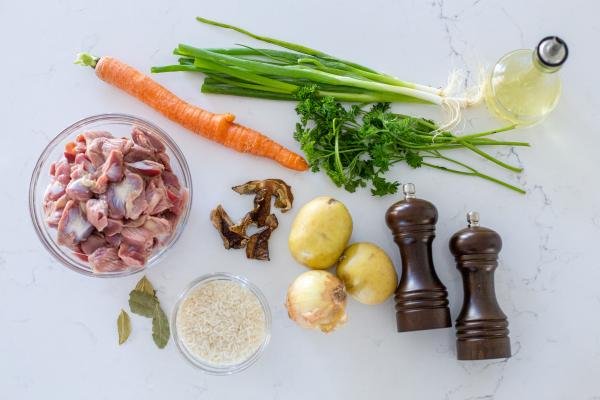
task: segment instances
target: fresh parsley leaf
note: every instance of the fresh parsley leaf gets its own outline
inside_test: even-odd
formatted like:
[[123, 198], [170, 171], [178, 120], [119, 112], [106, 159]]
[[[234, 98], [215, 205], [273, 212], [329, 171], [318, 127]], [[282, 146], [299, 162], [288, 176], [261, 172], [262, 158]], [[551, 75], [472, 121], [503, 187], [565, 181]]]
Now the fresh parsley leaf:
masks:
[[407, 151], [405, 154], [406, 159], [406, 163], [413, 168], [416, 168], [421, 167], [424, 158], [417, 153], [412, 151]]
[[431, 131], [436, 127], [428, 122], [424, 126], [422, 120], [393, 113], [388, 103], [376, 103], [366, 109], [357, 105], [345, 107], [332, 97], [319, 97], [316, 86], [307, 86], [299, 89], [296, 95], [299, 101], [295, 109], [301, 120], [296, 125], [294, 137], [299, 143], [313, 172], [323, 170], [337, 187], [342, 187], [351, 193], [362, 187], [370, 186], [373, 195], [380, 196], [396, 193], [400, 182], [387, 180], [384, 175], [395, 163], [403, 161], [414, 168], [421, 166], [423, 160], [417, 147], [422, 143], [431, 142]]

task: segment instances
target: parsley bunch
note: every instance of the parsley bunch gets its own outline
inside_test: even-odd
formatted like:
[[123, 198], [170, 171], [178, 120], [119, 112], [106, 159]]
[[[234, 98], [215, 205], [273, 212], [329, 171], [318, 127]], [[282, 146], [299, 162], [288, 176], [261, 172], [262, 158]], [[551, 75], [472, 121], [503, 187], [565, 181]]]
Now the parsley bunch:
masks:
[[525, 193], [522, 189], [482, 173], [464, 163], [446, 156], [442, 151], [460, 148], [466, 148], [507, 169], [518, 172], [522, 169], [507, 164], [483, 151], [478, 147], [499, 145], [514, 146], [528, 146], [528, 143], [520, 142], [497, 141], [486, 137], [495, 133], [513, 129], [514, 125], [500, 129], [457, 137], [448, 131], [440, 131], [433, 121], [390, 112], [389, 103], [376, 103], [367, 108], [356, 105], [346, 107], [331, 97], [318, 97], [316, 86], [306, 86], [297, 91], [298, 104], [296, 110], [301, 120], [296, 125], [294, 137], [300, 144], [313, 172], [323, 170], [337, 186], [353, 193], [358, 187], [370, 186], [372, 195], [380, 196], [396, 193], [400, 182], [385, 177], [391, 166], [399, 162], [404, 162], [414, 169], [424, 166], [463, 175], [472, 175], [498, 184], [521, 193]]

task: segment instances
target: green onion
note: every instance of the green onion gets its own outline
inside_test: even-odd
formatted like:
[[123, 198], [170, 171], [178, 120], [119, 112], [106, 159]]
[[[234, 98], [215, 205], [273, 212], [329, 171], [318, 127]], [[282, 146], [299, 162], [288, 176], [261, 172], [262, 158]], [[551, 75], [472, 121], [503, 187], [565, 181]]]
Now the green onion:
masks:
[[[224, 75], [218, 84], [205, 80], [202, 90], [207, 93], [215, 93], [283, 100], [294, 100], [294, 96], [287, 95], [301, 86], [314, 85], [318, 96], [333, 96], [336, 100], [351, 102], [415, 102], [439, 105], [450, 105], [451, 112], [457, 114], [467, 102], [463, 99], [448, 97], [443, 90], [406, 81], [374, 70], [357, 63], [339, 58], [309, 47], [281, 40], [255, 34], [239, 27], [199, 17], [196, 19], [202, 23], [235, 31], [257, 40], [282, 48], [284, 50], [256, 48], [244, 45], [233, 48], [199, 48], [181, 43], [173, 52], [179, 56], [179, 66], [174, 65], [151, 68], [153, 72], [169, 72], [178, 71], [199, 72]], [[457, 115], [451, 116], [456, 121]]]

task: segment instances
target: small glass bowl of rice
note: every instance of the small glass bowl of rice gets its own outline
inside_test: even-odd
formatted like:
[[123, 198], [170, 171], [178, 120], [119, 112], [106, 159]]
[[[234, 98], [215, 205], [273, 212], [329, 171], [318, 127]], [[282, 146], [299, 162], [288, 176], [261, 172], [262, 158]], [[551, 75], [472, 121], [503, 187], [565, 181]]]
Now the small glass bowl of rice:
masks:
[[174, 341], [185, 358], [195, 366], [207, 373], [217, 375], [227, 375], [237, 373], [244, 370], [256, 362], [266, 347], [270, 339], [271, 313], [266, 299], [259, 289], [245, 278], [227, 273], [213, 273], [202, 276], [191, 283], [180, 296], [173, 310], [171, 322]]

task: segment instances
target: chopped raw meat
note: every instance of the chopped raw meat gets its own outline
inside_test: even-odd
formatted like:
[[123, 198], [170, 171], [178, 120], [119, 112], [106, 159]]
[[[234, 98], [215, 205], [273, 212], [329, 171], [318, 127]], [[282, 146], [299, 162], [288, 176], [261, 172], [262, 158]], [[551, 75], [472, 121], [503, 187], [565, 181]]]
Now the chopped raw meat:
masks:
[[107, 158], [105, 163], [102, 168], [102, 175], [106, 176], [109, 182], [119, 182], [123, 177], [123, 153], [118, 150], [112, 150], [109, 154]]
[[123, 225], [123, 227], [130, 228], [134, 228], [141, 227], [146, 222], [147, 216], [143, 215], [138, 218], [134, 220], [130, 220], [126, 221]]
[[86, 142], [84, 141], [77, 141], [75, 145], [75, 152], [76, 154], [85, 153], [86, 149]]
[[138, 127], [135, 127], [132, 132], [132, 138], [135, 143], [139, 145], [150, 149], [157, 152], [165, 152], [165, 147], [161, 139], [153, 134], [149, 132], [145, 131]]
[[95, 170], [91, 163], [91, 162], [84, 153], [78, 153], [76, 156], [74, 161], [75, 163], [83, 166], [85, 171], [90, 172], [94, 172]]
[[127, 266], [123, 260], [119, 258], [117, 250], [113, 247], [100, 247], [88, 256], [88, 261], [93, 271], [97, 273], [110, 272], [116, 272], [121, 271], [127, 268]]
[[132, 203], [131, 208], [127, 208], [127, 212], [126, 217], [134, 220], [139, 218], [144, 212], [148, 206], [144, 192], [142, 192]]
[[64, 209], [58, 224], [57, 242], [62, 245], [71, 246], [84, 240], [91, 235], [94, 229], [93, 225], [88, 222], [78, 202], [69, 199]]
[[133, 245], [143, 248], [150, 248], [153, 243], [153, 238], [152, 232], [148, 231], [143, 226], [135, 228], [124, 227], [121, 233], [124, 242]]
[[123, 154], [118, 150], [112, 150], [109, 154], [103, 165], [100, 169], [94, 176], [97, 177], [91, 188], [91, 191], [97, 194], [104, 194], [107, 190], [109, 182], [119, 182], [123, 177]]
[[166, 187], [172, 191], [176, 192], [180, 190], [181, 186], [180, 185], [179, 180], [176, 175], [171, 172], [165, 171], [162, 175], [163, 180]]
[[164, 165], [165, 172], [166, 171], [167, 171], [171, 172], [172, 170], [170, 163], [170, 159], [168, 155], [164, 152], [160, 152], [156, 154], [156, 156], [157, 160]]
[[79, 179], [89, 174], [80, 167], [80, 166], [73, 164], [71, 166], [71, 170], [70, 177], [71, 181]]
[[133, 212], [134, 202], [142, 193], [144, 189], [144, 184], [143, 180], [139, 175], [126, 171], [125, 172], [125, 177], [122, 182], [110, 184], [107, 191], [107, 199], [109, 207], [109, 216], [112, 218], [118, 218], [129, 217]]
[[106, 240], [102, 234], [93, 234], [84, 241], [80, 243], [81, 251], [87, 255], [91, 254], [96, 250], [101, 247], [106, 246]]
[[106, 199], [89, 199], [86, 203], [86, 216], [89, 222], [95, 227], [97, 231], [101, 232], [107, 227], [108, 223], [108, 205]]
[[114, 138], [116, 139], [105, 139], [102, 149], [106, 158], [112, 150], [118, 150], [125, 154], [131, 149], [134, 143], [131, 139], [119, 138], [120, 139]]
[[88, 144], [95, 139], [100, 137], [113, 138], [113, 136], [111, 133], [104, 131], [88, 131], [78, 135], [76, 139], [76, 142], [82, 142], [86, 144], [86, 145], [90, 145]]
[[45, 201], [54, 201], [58, 199], [64, 195], [65, 193], [65, 186], [57, 180], [53, 180], [51, 184], [47, 187], [44, 197]]
[[167, 220], [163, 218], [152, 217], [148, 217], [143, 225], [139, 227], [124, 227], [121, 234], [123, 239], [120, 245], [118, 255], [129, 265], [143, 265], [149, 255], [151, 250], [156, 242], [160, 243], [170, 235], [171, 231], [171, 223]]
[[145, 193], [148, 204], [146, 211], [147, 214], [152, 215], [158, 214], [172, 207], [173, 205], [168, 198], [167, 191], [161, 178], [157, 177], [151, 180], [150, 180], [146, 188]]
[[84, 177], [77, 179], [72, 181], [67, 185], [66, 190], [67, 195], [73, 200], [82, 201], [86, 201], [92, 197], [92, 192], [91, 194], [90, 187], [95, 183]]
[[57, 227], [61, 217], [63, 209], [56, 209], [58, 210], [52, 212], [48, 215], [46, 219], [46, 223], [51, 227], [55, 228]]
[[60, 198], [55, 201], [49, 201], [44, 204], [45, 209], [46, 221], [49, 226], [53, 227], [57, 227], [60, 220], [62, 216], [63, 211], [68, 201], [68, 196], [64, 193]]
[[51, 180], [44, 195], [43, 208], [47, 225], [57, 229], [57, 243], [72, 250], [74, 256], [88, 263], [95, 273], [121, 271], [130, 266], [143, 266], [156, 248], [165, 243], [175, 230], [188, 199], [187, 189], [181, 187], [179, 180], [172, 171], [169, 158], [161, 138], [140, 128], [134, 128], [131, 139], [114, 137], [108, 132], [92, 131], [79, 134], [75, 140], [66, 144], [63, 156], [50, 167]]
[[127, 153], [134, 143], [131, 140], [123, 138], [115, 138], [99, 137], [94, 139], [87, 145], [86, 154], [96, 168], [100, 167], [105, 161], [112, 150], [118, 150], [123, 154]]
[[74, 163], [71, 167], [71, 173], [70, 175], [71, 179], [77, 179], [87, 175], [95, 172], [96, 168], [92, 164], [85, 154], [80, 153], [75, 156]]
[[169, 200], [174, 204], [169, 210], [175, 214], [180, 215], [185, 207], [187, 203], [189, 194], [187, 189], [182, 189], [178, 195], [174, 193], [169, 190], [167, 192]]
[[135, 143], [126, 155], [125, 154], [124, 161], [130, 163], [146, 160], [155, 160], [155, 152], [148, 148], [141, 146]]
[[123, 223], [121, 220], [117, 219], [108, 218], [108, 222], [107, 225], [103, 231], [104, 235], [108, 237], [108, 236], [112, 236], [120, 233], [123, 227]]
[[102, 142], [98, 139], [96, 139], [87, 146], [85, 154], [95, 167], [98, 168], [104, 163], [105, 159], [102, 152]]
[[100, 175], [95, 181], [93, 185], [90, 189], [93, 193], [97, 194], [102, 195], [107, 192], [109, 182], [107, 176], [105, 175]]
[[163, 218], [155, 217], [148, 217], [142, 228], [151, 233], [153, 237], [159, 239], [160, 242], [171, 233], [172, 229], [171, 223], [167, 219]]
[[122, 241], [122, 235], [119, 233], [109, 236], [105, 236], [105, 239], [107, 243], [116, 248], [118, 248], [120, 245]]
[[134, 265], [141, 266], [145, 264], [147, 259], [147, 251], [143, 248], [139, 246], [125, 242], [122, 242], [119, 247], [118, 256], [123, 260], [125, 264], [130, 265]]
[[71, 248], [73, 251], [73, 255], [74, 255], [78, 258], [84, 262], [88, 262], [88, 257], [83, 251], [81, 248], [81, 244], [76, 244]]
[[135, 172], [146, 176], [153, 177], [161, 174], [164, 170], [164, 166], [157, 162], [149, 160], [142, 160], [144, 161], [139, 161], [132, 163], [127, 163], [127, 167]]
[[181, 216], [176, 214], [169, 211], [166, 212], [162, 214], [162, 215], [164, 219], [166, 219], [170, 223], [172, 227], [176, 227], [178, 224], [181, 217]]
[[71, 166], [65, 158], [62, 158], [59, 162], [55, 164], [54, 169], [54, 176], [58, 182], [66, 186], [70, 182]]
[[136, 228], [124, 227], [121, 233], [125, 242], [147, 248], [149, 243], [151, 244], [154, 238], [161, 238], [170, 233], [171, 231], [171, 224], [166, 218], [152, 217], [148, 217], [142, 226]]

